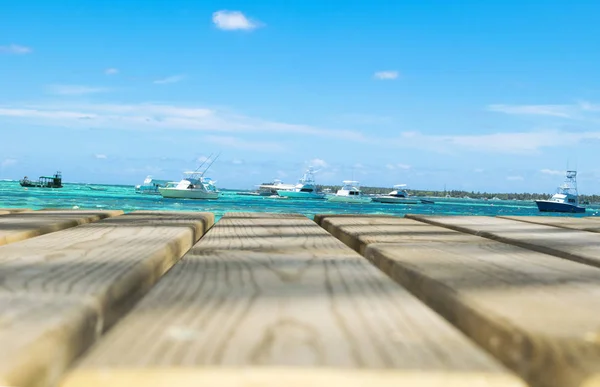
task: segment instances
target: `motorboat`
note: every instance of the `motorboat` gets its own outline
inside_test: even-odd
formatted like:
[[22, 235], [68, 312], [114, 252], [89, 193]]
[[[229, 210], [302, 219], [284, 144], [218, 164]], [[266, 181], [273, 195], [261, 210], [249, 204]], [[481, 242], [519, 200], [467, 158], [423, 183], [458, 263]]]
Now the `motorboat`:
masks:
[[325, 199], [325, 193], [317, 191], [317, 186], [315, 182], [314, 176], [315, 170], [310, 166], [299, 180], [297, 185], [290, 189], [278, 189], [277, 194], [282, 197], [288, 198], [303, 199]]
[[159, 187], [158, 189], [163, 198], [194, 199], [218, 199], [219, 195], [219, 191], [215, 185], [215, 181], [208, 177], [204, 177], [205, 174], [210, 167], [218, 157], [213, 159], [207, 167], [201, 172], [199, 172], [200, 168], [211, 158], [206, 159], [195, 171], [184, 172], [184, 177], [177, 185], [173, 186], [170, 184], [164, 187]]
[[342, 187], [333, 195], [328, 196], [326, 200], [333, 202], [360, 203], [366, 203], [371, 202], [371, 197], [365, 196], [360, 189], [360, 185], [358, 181], [345, 180]]
[[19, 182], [22, 187], [26, 187], [49, 188], [63, 188], [62, 181], [62, 175], [60, 171], [51, 176], [40, 176], [37, 181], [32, 181], [26, 176], [22, 179]]
[[537, 200], [535, 201], [540, 212], [551, 212], [574, 213], [584, 213], [587, 208], [579, 206], [578, 193], [576, 179], [577, 171], [566, 171], [566, 177], [564, 183], [557, 188], [557, 192], [548, 200]]
[[212, 179], [203, 177], [201, 173], [188, 171], [190, 172], [184, 172], [185, 177], [174, 186], [169, 184], [164, 187], [158, 187], [159, 192], [163, 198], [196, 199], [218, 199], [219, 195], [219, 192], [215, 185], [215, 183]]
[[255, 191], [256, 196], [264, 196], [268, 197], [271, 196], [278, 195], [277, 190], [292, 190], [295, 186], [291, 184], [284, 184], [280, 179], [274, 179], [272, 183], [266, 183], [259, 185], [257, 191]]
[[390, 204], [418, 204], [422, 202], [419, 199], [409, 198], [409, 193], [405, 190], [406, 184], [399, 184], [392, 187], [395, 189], [386, 195], [379, 195], [372, 198], [373, 203], [374, 202]]
[[167, 180], [163, 180], [155, 179], [149, 174], [145, 179], [142, 184], [135, 186], [135, 192], [139, 194], [160, 195], [159, 188], [164, 187], [170, 182]]

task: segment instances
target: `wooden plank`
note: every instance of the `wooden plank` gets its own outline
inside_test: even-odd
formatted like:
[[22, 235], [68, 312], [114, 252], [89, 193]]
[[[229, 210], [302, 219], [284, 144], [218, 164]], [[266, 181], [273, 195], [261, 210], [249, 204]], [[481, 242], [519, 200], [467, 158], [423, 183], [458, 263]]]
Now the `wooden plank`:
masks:
[[590, 265], [600, 267], [600, 235], [584, 231], [574, 230], [523, 222], [495, 217], [475, 216], [435, 216], [405, 215], [409, 218], [455, 230], [480, 236], [521, 247]]
[[600, 223], [592, 217], [574, 218], [576, 217], [538, 216], [496, 216], [500, 218], [532, 223], [557, 227], [592, 232], [600, 233]]
[[305, 217], [274, 215], [226, 214], [188, 254], [86, 355], [61, 383], [61, 387], [132, 386], [178, 386], [201, 385], [228, 386], [460, 386], [524, 386], [522, 381], [507, 371], [449, 324], [357, 254]]
[[16, 213], [21, 212], [31, 211], [31, 209], [23, 208], [0, 208], [0, 212]]
[[370, 244], [364, 252], [368, 259], [450, 321], [535, 387], [600, 386], [600, 269], [494, 241], [482, 239], [480, 243], [459, 243], [437, 242], [434, 236], [428, 243]]
[[99, 335], [130, 309], [133, 305], [200, 237], [213, 224], [213, 214], [186, 212], [135, 212], [110, 218], [0, 247], [0, 385], [7, 386], [42, 387], [55, 385], [67, 365], [97, 339]]
[[343, 218], [350, 219], [354, 218], [358, 216], [361, 218], [386, 218], [397, 219], [402, 217], [392, 215], [378, 214], [359, 214], [361, 215], [355, 214], [315, 214], [314, 217], [314, 222], [321, 226], [324, 219], [339, 218]]
[[361, 254], [364, 254], [364, 250], [369, 243], [392, 243], [426, 241], [430, 240], [433, 235], [440, 240], [444, 236], [448, 241], [457, 242], [461, 241], [468, 242], [477, 241], [477, 237], [451, 230], [445, 229], [414, 220], [405, 218], [386, 216], [379, 217], [373, 216], [337, 216], [321, 215], [319, 218], [321, 227], [350, 247]]
[[7, 244], [16, 242], [83, 224], [114, 216], [120, 215], [124, 211], [78, 211], [67, 210], [63, 211], [32, 211], [13, 213], [0, 217], [0, 246]]

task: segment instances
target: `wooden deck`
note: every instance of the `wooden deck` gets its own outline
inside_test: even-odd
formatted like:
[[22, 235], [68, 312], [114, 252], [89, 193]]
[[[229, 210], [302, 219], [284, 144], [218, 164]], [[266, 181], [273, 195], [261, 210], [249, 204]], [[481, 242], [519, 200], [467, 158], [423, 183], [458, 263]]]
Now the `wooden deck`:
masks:
[[0, 386], [46, 387], [159, 386], [466, 386], [599, 387], [600, 378], [600, 219], [586, 218], [528, 217], [343, 216], [318, 214], [314, 221], [296, 214], [228, 213], [213, 226], [214, 218], [210, 213], [174, 212], [45, 211], [11, 212], [0, 216], [0, 292]]

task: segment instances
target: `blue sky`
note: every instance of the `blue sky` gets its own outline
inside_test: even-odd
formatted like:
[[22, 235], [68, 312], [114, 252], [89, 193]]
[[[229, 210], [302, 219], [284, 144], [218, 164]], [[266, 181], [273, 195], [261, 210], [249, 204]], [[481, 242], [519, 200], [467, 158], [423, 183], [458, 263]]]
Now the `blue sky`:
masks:
[[600, 1], [453, 1], [311, 0], [199, 1], [193, 0], [104, 2], [67, 0], [59, 2], [25, 0], [3, 4], [0, 24], [0, 178], [36, 176], [62, 170], [65, 181], [137, 184], [148, 174], [176, 181], [211, 153], [223, 152], [209, 173], [223, 188], [246, 188], [276, 178], [293, 183], [308, 165], [318, 166], [317, 182], [335, 184], [352, 177], [365, 185], [390, 186], [401, 182], [420, 189], [458, 189], [505, 192], [552, 192], [561, 181], [567, 164], [578, 168], [581, 193], [600, 192], [600, 76], [600, 25], [597, 21]]

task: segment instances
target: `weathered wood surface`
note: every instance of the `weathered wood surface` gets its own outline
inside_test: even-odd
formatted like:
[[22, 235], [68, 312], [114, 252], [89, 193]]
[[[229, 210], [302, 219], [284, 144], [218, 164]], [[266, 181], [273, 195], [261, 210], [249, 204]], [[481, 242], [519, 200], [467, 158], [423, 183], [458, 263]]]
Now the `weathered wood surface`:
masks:
[[120, 215], [124, 211], [67, 211], [29, 211], [13, 213], [0, 217], [0, 246], [68, 228], [110, 217]]
[[494, 217], [476, 216], [435, 216], [405, 215], [409, 218], [455, 230], [480, 236], [544, 253], [594, 266], [600, 267], [600, 234], [536, 224]]
[[362, 254], [367, 245], [373, 243], [385, 243], [402, 242], [411, 243], [420, 241], [425, 242], [431, 240], [432, 235], [441, 240], [445, 237], [448, 241], [455, 242], [463, 241], [468, 242], [477, 241], [478, 237], [431, 225], [414, 220], [399, 217], [383, 216], [382, 217], [357, 215], [352, 217], [348, 216], [336, 216], [320, 215], [319, 220], [321, 227], [353, 249]]
[[191, 385], [240, 386], [524, 386], [522, 382], [440, 317], [368, 262], [305, 217], [238, 214], [225, 215], [189, 253], [86, 355], [61, 383], [62, 387], [131, 386], [187, 386]]
[[585, 217], [579, 218], [571, 217], [539, 216], [496, 216], [499, 218], [514, 220], [531, 223], [571, 229], [599, 233], [600, 231], [600, 223], [596, 217]]
[[53, 386], [67, 366], [135, 303], [200, 237], [213, 224], [213, 214], [178, 212], [134, 212], [0, 247], [0, 386]]
[[421, 229], [412, 225], [410, 219], [398, 219], [393, 224], [396, 238], [400, 243], [388, 243], [394, 239], [389, 236], [377, 238], [374, 230], [380, 230], [381, 224], [390, 224], [390, 219], [326, 217], [320, 219], [322, 226], [343, 239], [345, 243], [363, 251], [367, 258], [457, 326], [535, 386], [562, 386], [599, 385], [600, 369], [600, 269], [561, 259], [502, 243], [424, 223]]
[[0, 212], [15, 213], [23, 212], [32, 211], [31, 209], [23, 208], [0, 208]]
[[399, 244], [370, 244], [364, 252], [368, 259], [458, 327], [535, 387], [596, 387], [600, 385], [600, 269], [498, 242], [482, 239], [480, 243], [457, 243], [439, 242], [432, 236], [431, 241]]

